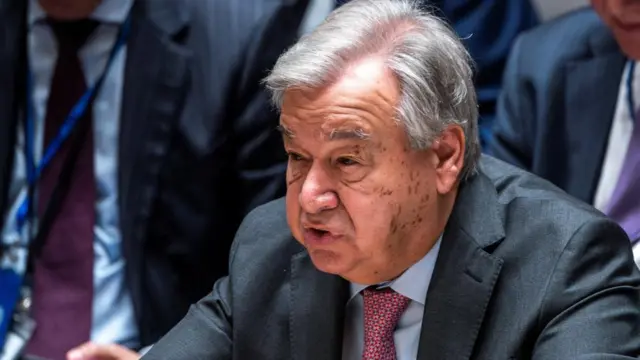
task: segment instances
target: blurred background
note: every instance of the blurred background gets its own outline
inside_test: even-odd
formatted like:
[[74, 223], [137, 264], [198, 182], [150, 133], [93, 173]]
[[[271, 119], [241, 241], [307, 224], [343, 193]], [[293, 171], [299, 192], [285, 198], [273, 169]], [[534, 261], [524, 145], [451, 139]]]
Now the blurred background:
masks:
[[545, 21], [555, 17], [561, 14], [566, 12], [588, 4], [588, 0], [534, 0], [534, 4], [542, 20]]

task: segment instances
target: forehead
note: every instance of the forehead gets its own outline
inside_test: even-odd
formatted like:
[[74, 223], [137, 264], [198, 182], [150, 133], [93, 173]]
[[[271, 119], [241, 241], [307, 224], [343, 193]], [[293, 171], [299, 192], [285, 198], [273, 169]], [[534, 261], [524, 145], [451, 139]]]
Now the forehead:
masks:
[[293, 89], [285, 92], [281, 115], [281, 126], [291, 135], [302, 131], [311, 130], [328, 136], [332, 134], [339, 137], [344, 131], [352, 131], [363, 135], [396, 125], [395, 120], [396, 107], [399, 99], [399, 87], [394, 76], [384, 65], [381, 61], [374, 59], [367, 59], [349, 67], [338, 81], [324, 88], [318, 89]]

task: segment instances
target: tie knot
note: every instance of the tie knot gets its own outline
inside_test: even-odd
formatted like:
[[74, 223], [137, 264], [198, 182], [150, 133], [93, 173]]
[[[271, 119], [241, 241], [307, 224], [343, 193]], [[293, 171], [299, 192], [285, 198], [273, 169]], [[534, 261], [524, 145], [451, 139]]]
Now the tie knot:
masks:
[[96, 28], [99, 23], [95, 20], [87, 19], [72, 21], [61, 21], [52, 19], [48, 19], [47, 21], [57, 41], [60, 53], [77, 53], [79, 49], [83, 46], [89, 37]]

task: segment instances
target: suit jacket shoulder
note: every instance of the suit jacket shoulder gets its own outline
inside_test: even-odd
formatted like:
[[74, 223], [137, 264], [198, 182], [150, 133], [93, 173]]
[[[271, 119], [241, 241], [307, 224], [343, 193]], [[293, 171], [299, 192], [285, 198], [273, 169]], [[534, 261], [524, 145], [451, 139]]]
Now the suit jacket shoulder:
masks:
[[575, 233], [585, 224], [591, 222], [604, 222], [613, 224], [606, 216], [589, 205], [568, 194], [547, 180], [514, 166], [489, 156], [484, 155], [481, 160], [482, 174], [491, 180], [495, 189], [499, 205], [502, 209], [502, 214], [506, 231], [506, 236], [510, 242], [517, 242], [528, 238], [527, 232], [552, 232], [554, 236], [536, 238], [539, 247], [551, 253], [556, 253], [562, 250]]
[[571, 194], [586, 202], [592, 202], [605, 151], [618, 93], [618, 89], [625, 62], [625, 58], [610, 31], [591, 8], [586, 8], [568, 14], [524, 33], [517, 39], [512, 49], [503, 77], [503, 85], [493, 130], [493, 138], [488, 150], [490, 154], [534, 173], [552, 182]]
[[592, 9], [584, 8], [564, 15], [528, 31], [523, 32], [519, 37], [512, 51], [512, 55], [519, 64], [518, 68], [523, 76], [527, 74], [537, 78], [545, 78], [552, 79], [557, 73], [557, 68], [563, 66], [569, 62], [613, 52], [620, 51], [610, 31]]
[[[243, 45], [255, 38], [262, 40], [265, 36], [262, 31], [279, 20], [283, 20], [282, 14], [302, 6], [305, 10], [308, 0], [246, 0], [242, 1], [200, 0], [191, 0], [189, 15], [192, 26], [198, 29], [209, 26], [215, 26], [212, 22], [220, 22], [225, 28], [225, 38], [229, 40], [229, 45], [233, 47], [235, 42]], [[215, 32], [204, 32], [203, 34], [211, 36], [218, 36], [223, 35]], [[292, 19], [296, 21], [301, 19]]]
[[[485, 156], [481, 161], [481, 176], [489, 179], [495, 195], [482, 195], [485, 205], [480, 209], [466, 209], [465, 216], [474, 218], [479, 211], [489, 212], [492, 203], [496, 204], [504, 231], [504, 238], [484, 250], [502, 261], [502, 268], [486, 313], [482, 331], [476, 343], [474, 359], [510, 358], [565, 359], [599, 354], [606, 357], [622, 356], [635, 357], [640, 351], [640, 342], [635, 334], [624, 329], [628, 326], [635, 327], [640, 318], [638, 289], [640, 284], [640, 274], [633, 261], [630, 244], [626, 235], [618, 225], [590, 206], [565, 193], [550, 182], [498, 160]], [[611, 311], [622, 309], [628, 318], [619, 317]], [[486, 186], [484, 193], [493, 192]]]
[[[230, 273], [234, 273], [235, 268], [238, 267], [237, 271], [250, 272], [255, 269], [258, 273], [261, 269], [271, 267], [275, 259], [284, 259], [288, 268], [291, 256], [304, 251], [304, 247], [293, 240], [286, 218], [285, 198], [280, 198], [258, 207], [249, 213], [240, 226], [235, 238], [230, 254]], [[262, 258], [270, 264], [261, 263]], [[257, 253], [261, 254], [259, 258], [254, 257]]]

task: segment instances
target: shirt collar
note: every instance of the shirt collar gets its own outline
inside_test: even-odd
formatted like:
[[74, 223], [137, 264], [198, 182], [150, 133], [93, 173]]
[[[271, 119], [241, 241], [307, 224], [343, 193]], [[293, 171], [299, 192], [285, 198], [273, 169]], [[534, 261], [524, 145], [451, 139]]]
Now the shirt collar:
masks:
[[[124, 23], [131, 8], [134, 0], [102, 0], [102, 1], [91, 15], [90, 18], [103, 23], [118, 25]], [[28, 13], [28, 21], [29, 27], [45, 19], [47, 15], [40, 5], [38, 0], [29, 0]]]
[[[398, 293], [424, 306], [426, 301], [426, 297], [435, 266], [439, 251], [442, 238], [441, 236], [436, 243], [428, 253], [420, 260], [405, 271], [401, 276], [394, 280], [380, 284], [379, 287], [390, 287]], [[350, 299], [352, 299], [368, 286], [355, 283], [350, 283]]]

